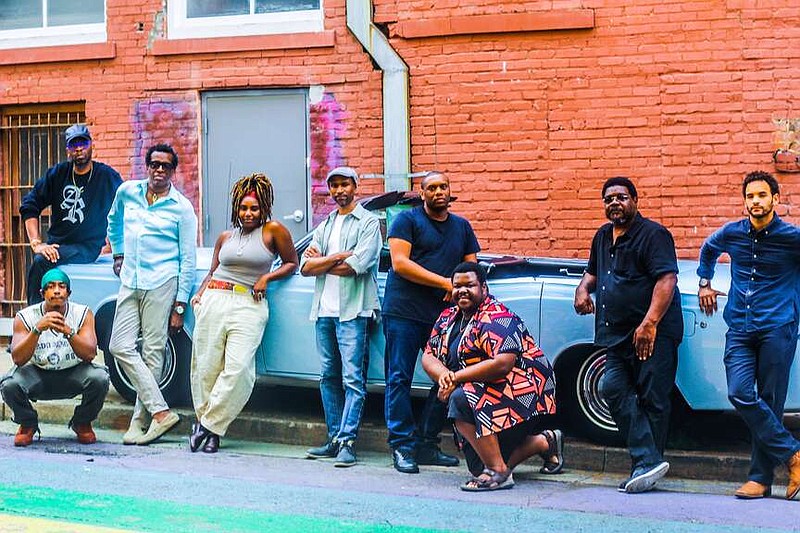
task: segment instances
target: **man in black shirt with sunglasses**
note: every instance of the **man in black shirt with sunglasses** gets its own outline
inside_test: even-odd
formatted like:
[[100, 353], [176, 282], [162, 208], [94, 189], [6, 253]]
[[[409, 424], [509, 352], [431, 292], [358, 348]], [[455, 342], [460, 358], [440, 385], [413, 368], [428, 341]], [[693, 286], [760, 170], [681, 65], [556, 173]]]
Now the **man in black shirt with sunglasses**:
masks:
[[[55, 266], [68, 263], [92, 263], [98, 256], [105, 243], [106, 235], [106, 219], [117, 189], [122, 182], [119, 173], [108, 165], [92, 160], [92, 138], [89, 129], [84, 124], [75, 124], [65, 130], [67, 160], [48, 169], [45, 175], [36, 182], [33, 189], [23, 198], [19, 209], [34, 256], [27, 278], [27, 298], [29, 306], [41, 302], [40, 286], [43, 275]], [[39, 223], [40, 213], [50, 207], [50, 225], [45, 243], [41, 237]]]
[[[638, 214], [638, 196], [634, 184], [626, 177], [614, 177], [606, 181], [602, 189], [602, 198], [609, 223], [601, 227], [594, 237], [587, 269], [576, 291], [574, 306], [579, 315], [595, 313], [595, 344], [607, 348], [606, 371], [600, 391], [608, 403], [613, 417], [628, 447], [632, 463], [631, 477], [619, 486], [619, 492], [636, 493], [648, 491], [668, 472], [669, 465], [663, 458], [671, 406], [670, 397], [677, 369], [677, 349], [684, 333], [677, 279], [678, 268], [673, 238], [667, 228]], [[592, 301], [591, 293], [595, 294], [596, 304]]]

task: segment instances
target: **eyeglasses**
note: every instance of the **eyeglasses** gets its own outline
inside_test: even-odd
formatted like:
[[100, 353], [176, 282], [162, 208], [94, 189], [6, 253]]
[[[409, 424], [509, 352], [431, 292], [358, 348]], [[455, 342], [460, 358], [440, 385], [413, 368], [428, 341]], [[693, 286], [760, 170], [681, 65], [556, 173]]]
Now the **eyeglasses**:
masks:
[[628, 201], [631, 197], [627, 194], [611, 194], [603, 197], [604, 204], [609, 205], [616, 200], [622, 203]]
[[166, 171], [171, 171], [175, 168], [173, 164], [169, 162], [155, 161], [151, 161], [147, 166], [152, 170], [157, 170], [162, 169]]
[[72, 140], [67, 143], [67, 149], [71, 150], [82, 149], [86, 149], [90, 146], [91, 142], [90, 140], [82, 138]]

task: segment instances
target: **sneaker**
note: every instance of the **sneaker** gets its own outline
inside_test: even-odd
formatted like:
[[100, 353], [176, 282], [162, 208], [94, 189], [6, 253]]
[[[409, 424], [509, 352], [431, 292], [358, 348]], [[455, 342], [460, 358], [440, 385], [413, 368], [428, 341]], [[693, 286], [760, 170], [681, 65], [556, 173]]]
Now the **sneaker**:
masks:
[[83, 424], [75, 424], [71, 427], [77, 436], [77, 441], [81, 444], [93, 444], [97, 441], [96, 436], [90, 423]]
[[654, 465], [637, 467], [630, 478], [623, 484], [624, 492], [631, 494], [645, 492], [651, 490], [659, 480], [665, 476], [668, 471], [670, 466], [668, 462], [663, 461]]
[[154, 417], [147, 432], [135, 442], [139, 445], [147, 445], [157, 440], [175, 427], [179, 423], [180, 418], [176, 413], [169, 411], [165, 418], [164, 417], [160, 423]]
[[14, 446], [21, 447], [25, 447], [30, 445], [33, 441], [34, 436], [38, 431], [41, 436], [38, 427], [30, 427], [20, 426], [15, 436], [14, 441]]
[[339, 448], [334, 465], [336, 467], [347, 467], [354, 466], [357, 461], [352, 442], [344, 442]]
[[339, 450], [339, 443], [334, 439], [330, 439], [323, 444], [324, 445], [308, 449], [305, 456], [310, 459], [329, 458], [337, 457]]

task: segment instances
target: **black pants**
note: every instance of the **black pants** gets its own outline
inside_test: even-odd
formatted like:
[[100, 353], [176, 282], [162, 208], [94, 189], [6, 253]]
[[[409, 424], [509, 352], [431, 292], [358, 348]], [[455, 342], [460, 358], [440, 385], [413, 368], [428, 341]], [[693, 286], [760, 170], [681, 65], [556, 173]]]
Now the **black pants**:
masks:
[[38, 427], [38, 415], [31, 404], [31, 400], [69, 399], [82, 394], [82, 401], [75, 409], [70, 425], [75, 425], [88, 423], [96, 419], [102, 407], [109, 388], [109, 375], [106, 366], [83, 362], [78, 365], [64, 370], [43, 370], [32, 364], [12, 368], [0, 381], [0, 391], [5, 402], [13, 411], [13, 421], [25, 427]]
[[59, 255], [59, 260], [55, 263], [50, 261], [40, 254], [34, 255], [32, 263], [28, 272], [26, 290], [28, 305], [32, 305], [42, 301], [41, 291], [41, 280], [46, 272], [57, 266], [70, 263], [77, 264], [93, 263], [99, 255], [100, 250], [93, 249], [81, 244], [60, 244], [58, 249]]
[[636, 356], [633, 343], [629, 340], [607, 349], [606, 372], [601, 385], [601, 393], [609, 405], [613, 417], [627, 445], [632, 461], [632, 467], [648, 466], [662, 462], [666, 443], [671, 405], [671, 392], [676, 378], [678, 341], [666, 336], [657, 336], [652, 355], [645, 361], [640, 361]]

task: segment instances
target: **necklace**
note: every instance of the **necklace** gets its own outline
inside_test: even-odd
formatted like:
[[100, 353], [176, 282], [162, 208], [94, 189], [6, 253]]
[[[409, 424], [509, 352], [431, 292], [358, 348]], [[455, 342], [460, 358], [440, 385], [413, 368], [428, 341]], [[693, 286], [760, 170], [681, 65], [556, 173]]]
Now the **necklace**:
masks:
[[243, 234], [240, 229], [238, 239], [239, 243], [237, 247], [236, 256], [242, 256], [244, 249], [250, 241], [253, 231], [248, 232], [244, 239], [242, 238]]
[[75, 167], [73, 163], [72, 170], [72, 183], [75, 188], [82, 194], [84, 187], [88, 186], [91, 181], [93, 174], [94, 166], [92, 163], [91, 167], [88, 180], [86, 182], [83, 187], [78, 187], [76, 180], [76, 176]]

